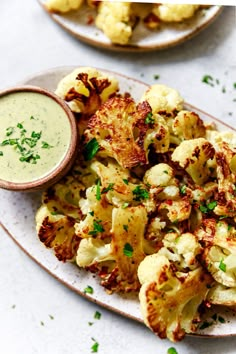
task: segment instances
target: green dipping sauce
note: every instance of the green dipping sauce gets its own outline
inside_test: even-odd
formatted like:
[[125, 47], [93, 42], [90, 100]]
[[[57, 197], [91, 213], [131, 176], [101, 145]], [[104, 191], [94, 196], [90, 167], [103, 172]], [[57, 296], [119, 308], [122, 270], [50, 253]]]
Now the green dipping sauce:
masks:
[[55, 100], [48, 96], [37, 92], [22, 91], [7, 94], [0, 97], [0, 179], [16, 183], [24, 183], [34, 181], [45, 176], [61, 163], [67, 153], [70, 143], [72, 133], [70, 123], [66, 113], [63, 109]]

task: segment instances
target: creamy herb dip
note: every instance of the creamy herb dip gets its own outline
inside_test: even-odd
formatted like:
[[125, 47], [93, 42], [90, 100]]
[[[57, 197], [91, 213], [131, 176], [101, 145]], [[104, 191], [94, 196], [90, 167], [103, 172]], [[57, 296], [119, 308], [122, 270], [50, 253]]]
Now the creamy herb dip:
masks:
[[69, 146], [72, 133], [70, 123], [64, 110], [55, 100], [41, 93], [24, 91], [20, 92], [9, 93], [0, 97], [0, 179], [11, 182], [22, 183], [33, 181], [45, 176], [58, 166], [65, 156]]

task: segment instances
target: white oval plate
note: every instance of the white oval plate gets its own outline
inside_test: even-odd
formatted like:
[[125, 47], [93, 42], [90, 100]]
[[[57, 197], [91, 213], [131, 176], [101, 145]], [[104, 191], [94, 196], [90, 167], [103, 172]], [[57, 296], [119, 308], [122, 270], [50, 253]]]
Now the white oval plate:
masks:
[[[59, 262], [50, 249], [47, 249], [38, 239], [35, 228], [35, 213], [40, 204], [41, 197], [41, 193], [31, 193], [13, 192], [1, 189], [0, 192], [0, 224], [18, 245], [35, 261], [50, 274], [77, 293], [91, 301], [96, 303], [110, 310], [137, 321], [143, 322], [140, 312], [138, 298], [134, 295], [117, 295], [119, 294], [108, 295], [99, 284], [97, 279], [91, 274], [71, 263], [65, 263]], [[36, 85], [54, 91], [59, 80], [73, 70], [76, 67], [63, 67], [61, 68], [56, 68], [37, 74], [30, 78], [27, 78], [22, 84]], [[210, 327], [197, 333], [198, 335], [211, 336], [223, 336], [236, 334], [236, 323], [233, 312], [218, 309], [217, 313], [221, 315], [225, 320], [225, 324], [216, 323]], [[134, 99], [139, 100], [141, 96], [148, 86], [144, 83], [124, 76], [120, 74], [109, 72], [119, 80], [121, 92], [130, 92]], [[213, 117], [186, 103], [185, 105], [186, 109], [193, 110], [205, 121], [214, 121], [219, 130], [232, 129]], [[93, 295], [84, 294], [84, 290], [89, 284], [95, 290]], [[102, 71], [107, 72], [106, 70], [101, 69]]]
[[63, 14], [50, 13], [45, 6], [46, 0], [38, 0], [39, 2], [54, 21], [71, 34], [81, 40], [91, 45], [119, 51], [138, 51], [159, 50], [174, 46], [183, 42], [195, 35], [212, 23], [222, 10], [222, 6], [215, 5], [208, 8], [202, 8], [190, 19], [178, 24], [165, 24], [163, 23], [159, 29], [152, 31], [148, 30], [140, 21], [134, 30], [132, 37], [132, 39], [128, 45], [118, 45], [112, 44], [110, 40], [105, 36], [103, 32], [96, 27], [94, 23], [88, 24], [89, 19], [95, 19], [96, 15], [96, 11], [85, 5], [79, 10]]

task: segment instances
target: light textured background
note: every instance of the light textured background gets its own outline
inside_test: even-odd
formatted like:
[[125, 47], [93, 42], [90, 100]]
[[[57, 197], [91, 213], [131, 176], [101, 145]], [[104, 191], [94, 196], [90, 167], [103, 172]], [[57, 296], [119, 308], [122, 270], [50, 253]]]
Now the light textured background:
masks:
[[[143, 80], [150, 84], [158, 82], [169, 85], [179, 90], [186, 101], [235, 126], [236, 113], [235, 109], [236, 89], [232, 86], [236, 81], [236, 21], [235, 8], [227, 7], [216, 21], [207, 29], [191, 40], [177, 47], [159, 52], [136, 54], [110, 52], [93, 48], [76, 40], [56, 25], [44, 12], [36, 0], [1, 0], [0, 23], [0, 89], [12, 85], [35, 73], [52, 67], [68, 65], [86, 65], [113, 70]], [[174, 346], [180, 354], [215, 354], [236, 353], [236, 337], [213, 339], [206, 339], [194, 337], [186, 337], [183, 342], [174, 345], [169, 342], [158, 339], [147, 329], [143, 326], [119, 316], [88, 302], [62, 285], [44, 271], [19, 249], [9, 237], [0, 228], [0, 354], [72, 354], [76, 353], [83, 354], [91, 353], [92, 337], [99, 342], [99, 354], [124, 354], [128, 353], [141, 354], [146, 352], [150, 354], [166, 354], [169, 347]], [[211, 75], [221, 83], [213, 88], [201, 82], [202, 77], [207, 74]], [[100, 311], [102, 315], [100, 320], [92, 319], [96, 310]], [[154, 75], [161, 75], [158, 81], [154, 80]], [[91, 327], [88, 322], [95, 322]], [[222, 92], [224, 86], [226, 93]]]

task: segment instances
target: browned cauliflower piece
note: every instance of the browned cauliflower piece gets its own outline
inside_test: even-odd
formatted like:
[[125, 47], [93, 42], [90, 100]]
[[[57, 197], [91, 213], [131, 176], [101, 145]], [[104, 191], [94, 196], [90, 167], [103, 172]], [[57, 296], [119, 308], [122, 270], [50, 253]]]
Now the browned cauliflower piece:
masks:
[[214, 158], [215, 152], [214, 148], [211, 143], [209, 143], [206, 139], [202, 138], [193, 139], [184, 141], [178, 146], [177, 146], [172, 155], [172, 159], [174, 162], [178, 162], [180, 166], [186, 170], [196, 184], [202, 184], [206, 182], [211, 174], [211, 170], [209, 168], [208, 161]]
[[184, 140], [189, 140], [201, 137], [205, 137], [205, 132], [206, 130], [203, 122], [200, 118], [199, 115], [194, 112], [187, 111], [185, 110], [181, 110], [174, 119], [173, 121], [172, 128], [174, 134], [179, 138], [180, 142]]
[[158, 208], [158, 211], [161, 215], [163, 212], [167, 212], [167, 216], [171, 223], [179, 222], [188, 219], [190, 215], [191, 211], [191, 205], [188, 199], [189, 198], [184, 198], [177, 200], [166, 200], [162, 202], [161, 203]]
[[174, 342], [181, 340], [186, 333], [191, 333], [196, 331], [199, 320], [199, 316], [198, 309], [201, 304], [206, 298], [209, 288], [212, 283], [212, 278], [200, 267], [186, 273], [176, 272], [167, 257], [157, 253], [152, 255], [146, 256], [144, 260], [140, 263], [138, 270], [139, 279], [142, 285], [140, 290], [139, 297], [143, 316], [145, 324], [157, 335], [161, 338], [167, 338]]
[[96, 69], [89, 67], [79, 67], [63, 78], [58, 84], [57, 88], [55, 92], [58, 96], [65, 100], [73, 112], [78, 113], [89, 116], [95, 113], [95, 112], [100, 106], [103, 103], [111, 97], [114, 96], [119, 89], [119, 87], [117, 79], [106, 73], [101, 72]]
[[235, 174], [231, 172], [229, 161], [232, 159], [227, 160], [227, 155], [222, 152], [216, 152], [216, 159], [217, 165], [216, 172], [218, 183], [218, 190], [217, 205], [214, 210], [214, 213], [220, 216], [225, 216], [236, 217], [236, 207], [235, 184]]
[[208, 270], [216, 281], [221, 284], [228, 287], [236, 287], [236, 231], [235, 227], [222, 220], [217, 223], [214, 219], [210, 222], [205, 222], [205, 231], [202, 226], [196, 232], [197, 235], [205, 245], [203, 258], [205, 263]]
[[183, 109], [183, 99], [178, 92], [178, 91], [165, 85], [160, 84], [157, 84], [150, 86], [146, 91], [141, 98], [141, 102], [146, 101], [150, 104], [153, 113], [160, 113], [165, 112], [165, 114], [172, 114], [177, 111], [179, 111]]
[[62, 215], [58, 214], [55, 215], [49, 212], [47, 206], [43, 205], [38, 211], [36, 215], [36, 219], [38, 236], [40, 240], [45, 246], [53, 249], [57, 258], [61, 261], [73, 261], [76, 255], [77, 250], [79, 246], [80, 239], [75, 233], [74, 225], [75, 223], [75, 219], [69, 216]]
[[138, 266], [145, 256], [143, 247], [145, 227], [147, 223], [147, 214], [145, 209], [142, 205], [135, 207], [129, 207], [125, 209], [121, 208], [116, 208], [113, 210], [112, 221], [112, 228], [111, 233], [112, 237], [111, 246], [111, 253], [115, 260], [115, 266], [112, 272], [102, 279], [102, 285], [112, 292], [123, 291], [127, 292], [139, 290], [140, 286], [137, 273]]
[[207, 301], [214, 305], [219, 305], [224, 306], [235, 307], [236, 305], [236, 287], [227, 287], [221, 284], [217, 283], [211, 287], [207, 296]]
[[142, 205], [135, 207], [129, 207], [125, 209], [121, 207], [112, 209], [112, 228], [110, 232], [111, 237], [109, 242], [104, 239], [99, 238], [98, 232], [91, 234], [86, 238], [81, 241], [77, 253], [76, 261], [79, 266], [84, 267], [98, 273], [101, 279], [101, 285], [105, 287], [110, 292], [124, 292], [137, 291], [140, 287], [137, 275], [137, 270], [138, 266], [145, 256], [144, 249], [144, 233], [147, 220], [146, 210]]
[[169, 134], [168, 129], [163, 123], [163, 119], [157, 115], [152, 115], [151, 108], [147, 102], [143, 102], [137, 105], [132, 98], [122, 98], [114, 97], [105, 102], [95, 114], [90, 118], [87, 129], [84, 134], [86, 143], [95, 138], [99, 144], [99, 149], [98, 154], [103, 157], [114, 157], [123, 168], [131, 168], [140, 164], [148, 164], [149, 145], [153, 144], [156, 151], [161, 152], [167, 151], [169, 146]]

